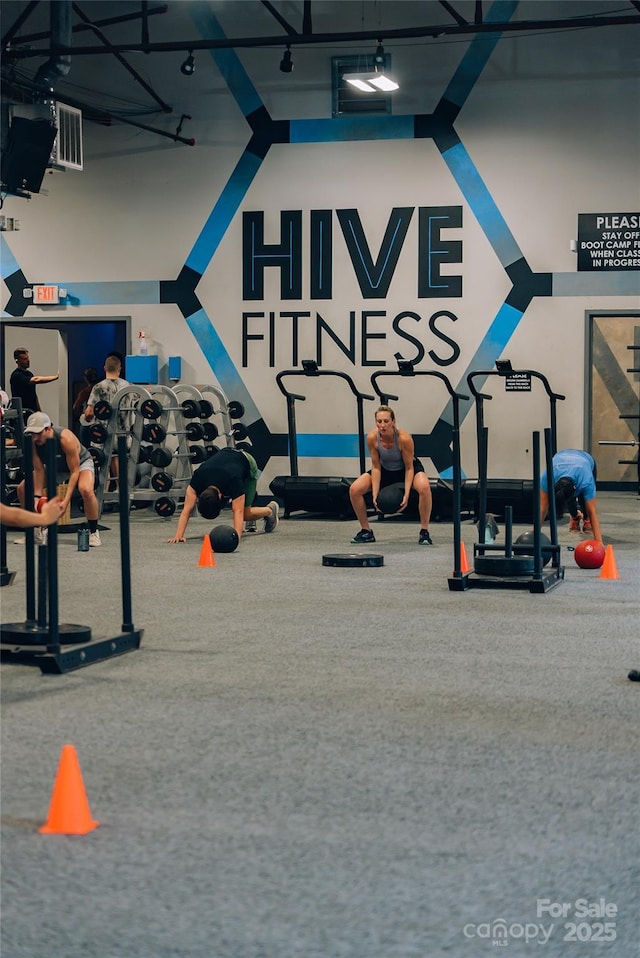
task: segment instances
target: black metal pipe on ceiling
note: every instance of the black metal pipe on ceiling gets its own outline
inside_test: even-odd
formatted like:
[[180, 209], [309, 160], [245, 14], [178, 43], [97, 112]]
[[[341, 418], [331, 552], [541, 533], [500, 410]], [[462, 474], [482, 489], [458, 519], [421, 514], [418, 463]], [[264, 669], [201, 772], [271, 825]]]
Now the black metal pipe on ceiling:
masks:
[[517, 33], [546, 30], [582, 30], [611, 26], [640, 25], [640, 15], [595, 16], [510, 22], [470, 23], [463, 25], [432, 25], [416, 27], [354, 32], [343, 32], [260, 37], [252, 37], [144, 43], [115, 44], [108, 50], [103, 47], [87, 46], [69, 48], [53, 46], [40, 50], [12, 48], [4, 50], [2, 55], [7, 59], [20, 60], [53, 55], [95, 55], [132, 52], [159, 53], [222, 49], [244, 49], [287, 46], [308, 46], [363, 41], [417, 39], [430, 37]]

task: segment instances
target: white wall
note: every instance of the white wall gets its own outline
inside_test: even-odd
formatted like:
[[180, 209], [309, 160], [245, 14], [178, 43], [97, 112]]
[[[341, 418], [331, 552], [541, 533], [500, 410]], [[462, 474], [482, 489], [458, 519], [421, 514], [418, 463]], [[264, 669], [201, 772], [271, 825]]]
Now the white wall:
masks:
[[[414, 332], [427, 349], [448, 353], [428, 329], [428, 317], [439, 309], [450, 310], [458, 319], [447, 329], [462, 351], [454, 365], [439, 368], [457, 387], [510, 288], [509, 280], [432, 139], [275, 145], [259, 170], [195, 291], [244, 385], [272, 432], [286, 433], [286, 408], [275, 382], [276, 372], [293, 364], [290, 322], [280, 320], [273, 367], [266, 343], [250, 343], [248, 366], [242, 367], [241, 319], [243, 311], [305, 310], [319, 314], [346, 339], [350, 310], [385, 309], [387, 316], [371, 325], [387, 338], [370, 342], [371, 355], [386, 367], [353, 365], [327, 343], [323, 365], [348, 372], [365, 392], [376, 368], [396, 369], [394, 353], [407, 347], [390, 329], [390, 318], [407, 309], [423, 317]], [[81, 305], [83, 314], [130, 313], [132, 337], [143, 327], [162, 364], [172, 355], [183, 356], [183, 381], [217, 384], [221, 367], [213, 369], [175, 304], [139, 303], [131, 292], [139, 282], [176, 279], [250, 138], [247, 123], [216, 75], [216, 98], [193, 103], [198, 147], [190, 149], [126, 127], [103, 128], [85, 124], [85, 171], [46, 177], [47, 192], [27, 202], [7, 197], [4, 213], [21, 217], [21, 231], [3, 236], [28, 281], [58, 282], [71, 290], [87, 282], [101, 287], [105, 301]], [[598, 48], [593, 31], [531, 38], [514, 73], [512, 37], [497, 48], [454, 125], [472, 161], [534, 273], [576, 273], [576, 258], [569, 248], [581, 212], [638, 210], [640, 195], [638, 179], [640, 85], [633, 41], [621, 26], [618, 63], [590, 69], [584, 58]], [[281, 210], [303, 210], [305, 270], [308, 264], [309, 212], [313, 209], [357, 208], [375, 255], [393, 207], [416, 207], [387, 300], [363, 300], [334, 213], [334, 287], [331, 301], [310, 301], [307, 277], [300, 303], [281, 303], [277, 271], [267, 276], [264, 303], [242, 301], [242, 210], [265, 210], [265, 232], [272, 243], [279, 240]], [[584, 419], [584, 318], [586, 309], [640, 309], [637, 274], [635, 296], [606, 291], [577, 296], [534, 298], [503, 352], [516, 367], [538, 369], [567, 400], [559, 406], [559, 445], [582, 446]], [[425, 300], [417, 297], [417, 207], [461, 204], [464, 226], [449, 235], [463, 242], [463, 263], [443, 269], [464, 276], [461, 299]], [[519, 397], [490, 407], [492, 474], [506, 476], [530, 476], [530, 430], [546, 426], [546, 403]], [[349, 396], [323, 378], [321, 393], [298, 406], [299, 427], [302, 432], [354, 432], [354, 407]], [[420, 433], [429, 432], [447, 399], [423, 379], [419, 396], [398, 406], [400, 423]], [[267, 106], [277, 118], [319, 115], [316, 105], [327, 100], [302, 91], [296, 100], [289, 86], [264, 93]], [[439, 85], [434, 77], [402, 103], [416, 113], [432, 110], [452, 74], [449, 68]], [[475, 427], [472, 413], [463, 425], [463, 468], [475, 475]], [[323, 460], [306, 463], [301, 472], [353, 474], [353, 461]], [[299, 359], [316, 357], [311, 321], [301, 325]], [[274, 458], [265, 469], [263, 485], [274, 475], [288, 472], [288, 461]], [[461, 43], [457, 52], [447, 47], [446, 62], [454, 68], [467, 47]], [[252, 52], [243, 52], [242, 61], [251, 72]], [[256, 75], [264, 53], [255, 52]]]

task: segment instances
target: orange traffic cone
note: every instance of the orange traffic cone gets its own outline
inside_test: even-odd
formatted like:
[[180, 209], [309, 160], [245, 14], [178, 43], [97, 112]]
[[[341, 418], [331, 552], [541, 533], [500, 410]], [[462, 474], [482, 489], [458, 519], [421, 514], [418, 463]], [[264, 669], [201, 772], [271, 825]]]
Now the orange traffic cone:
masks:
[[619, 579], [619, 575], [615, 558], [612, 545], [610, 544], [606, 546], [604, 559], [600, 573], [599, 578], [616, 580]]
[[95, 829], [100, 823], [92, 819], [89, 805], [75, 748], [71, 745], [65, 745], [62, 749], [46, 822], [38, 831], [44, 834], [70, 834], [83, 835]]
[[469, 573], [471, 571], [471, 567], [468, 560], [465, 546], [464, 542], [460, 542], [460, 567], [463, 574]]
[[212, 545], [209, 535], [204, 535], [198, 566], [201, 567], [215, 567], [216, 563]]

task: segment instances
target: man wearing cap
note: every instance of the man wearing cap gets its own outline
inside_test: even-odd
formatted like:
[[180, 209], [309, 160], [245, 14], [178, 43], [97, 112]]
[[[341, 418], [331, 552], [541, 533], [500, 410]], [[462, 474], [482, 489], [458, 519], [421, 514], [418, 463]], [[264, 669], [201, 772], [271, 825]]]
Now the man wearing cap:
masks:
[[[602, 541], [602, 536], [596, 504], [596, 464], [592, 456], [583, 450], [566, 449], [558, 452], [552, 457], [552, 463], [554, 482], [554, 493], [557, 517], [561, 518], [566, 509], [571, 515], [569, 528], [571, 532], [582, 532], [590, 534], [595, 540]], [[540, 506], [542, 522], [546, 518], [549, 505], [549, 490], [546, 470], [541, 476]]]
[[54, 375], [34, 375], [29, 368], [30, 362], [29, 351], [24, 347], [20, 347], [14, 350], [14, 357], [17, 367], [12, 373], [10, 379], [10, 390], [13, 398], [20, 398], [23, 410], [40, 411], [41, 407], [35, 389], [36, 384], [50, 383], [59, 379], [59, 372]]
[[[93, 460], [90, 454], [70, 429], [53, 427], [49, 416], [42, 412], [35, 412], [28, 418], [24, 433], [33, 437], [34, 495], [36, 500], [46, 493], [46, 474], [41, 452], [47, 440], [54, 439], [56, 443], [56, 453], [60, 452], [64, 455], [69, 473], [66, 495], [63, 500], [64, 511], [70, 503], [74, 491], [77, 487], [83, 500], [85, 517], [89, 526], [89, 546], [96, 547], [101, 545], [98, 524], [99, 506], [94, 492], [95, 478], [95, 469]], [[24, 479], [17, 488], [20, 503], [24, 506]]]

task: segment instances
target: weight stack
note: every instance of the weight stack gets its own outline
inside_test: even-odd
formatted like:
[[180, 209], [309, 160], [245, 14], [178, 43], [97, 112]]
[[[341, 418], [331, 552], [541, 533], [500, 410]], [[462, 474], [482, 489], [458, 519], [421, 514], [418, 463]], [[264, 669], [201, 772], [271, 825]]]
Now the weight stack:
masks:
[[325, 514], [345, 518], [354, 518], [349, 496], [349, 487], [354, 479], [335, 477], [276, 476], [271, 482], [269, 487], [272, 493], [283, 503], [286, 518], [293, 512], [302, 511], [319, 514]]

